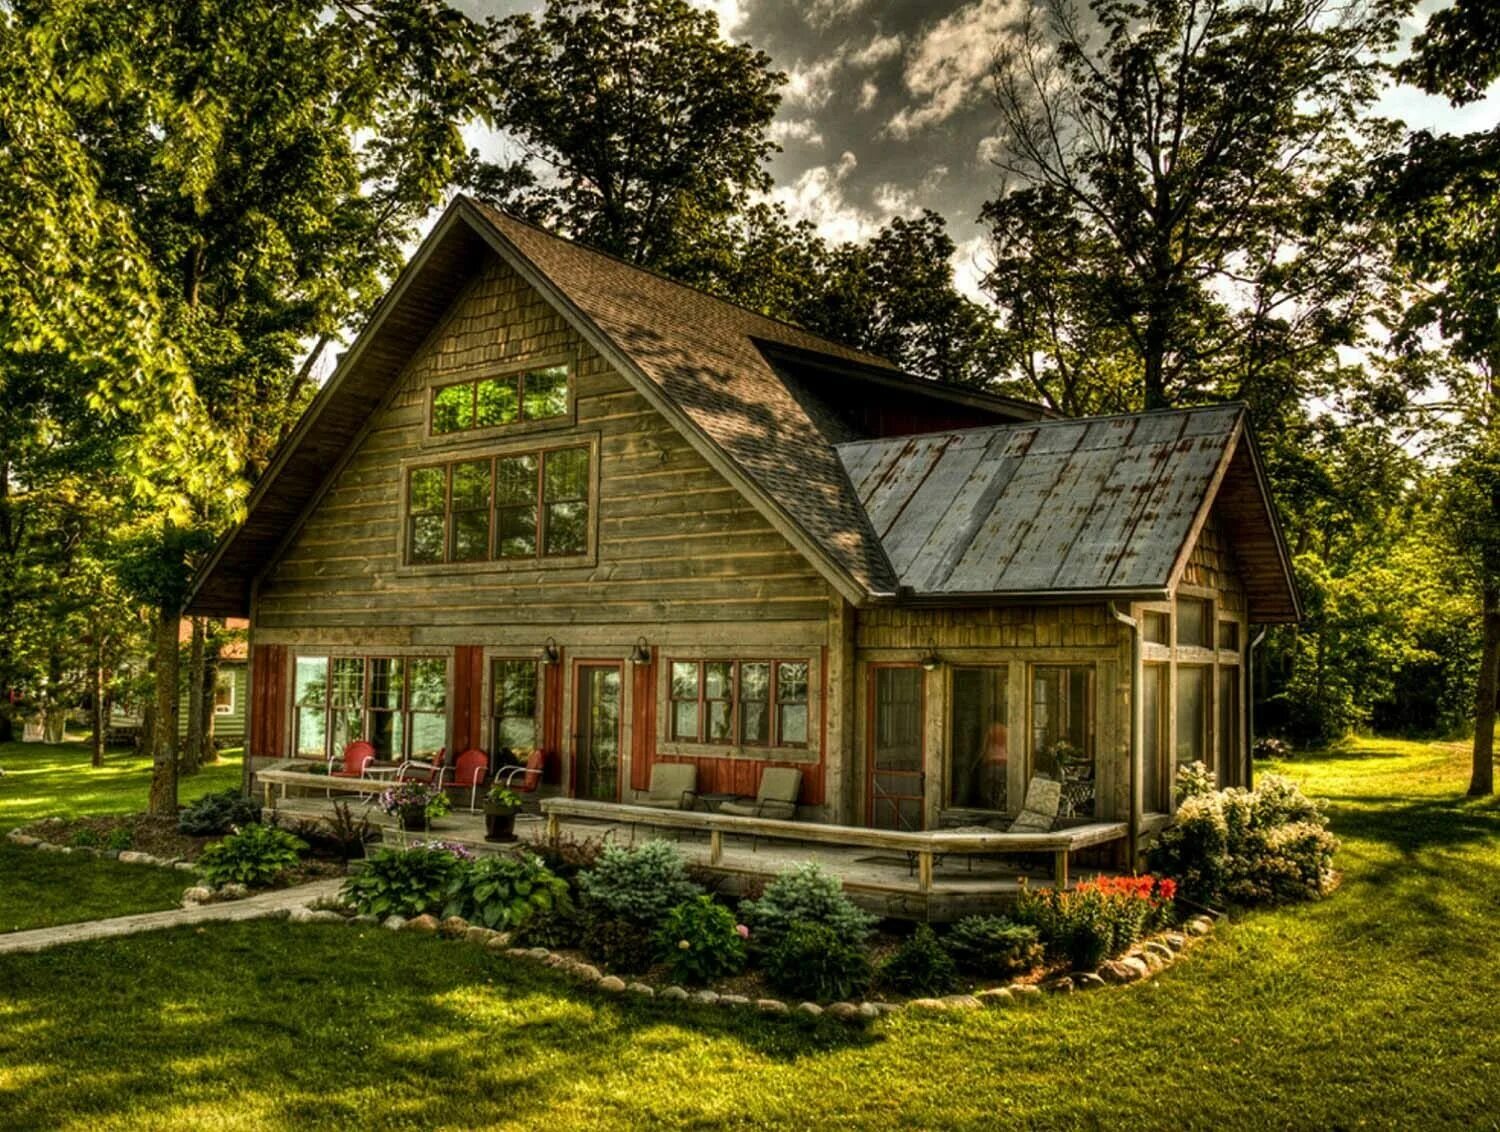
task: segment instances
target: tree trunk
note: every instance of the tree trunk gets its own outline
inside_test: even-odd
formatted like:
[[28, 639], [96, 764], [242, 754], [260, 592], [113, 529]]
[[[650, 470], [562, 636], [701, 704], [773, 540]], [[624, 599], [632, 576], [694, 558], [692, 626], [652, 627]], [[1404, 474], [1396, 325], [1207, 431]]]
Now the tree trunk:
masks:
[[187, 731], [185, 744], [179, 760], [180, 774], [189, 775], [196, 774], [204, 761], [205, 717], [212, 712], [212, 689], [205, 689], [205, 630], [203, 617], [192, 617], [189, 671], [187, 682]]
[[215, 708], [217, 683], [219, 672], [222, 646], [215, 637], [215, 641], [207, 646], [205, 653], [202, 684], [204, 708], [203, 733], [200, 761], [205, 765], [219, 761], [215, 741], [216, 712]]
[[95, 650], [93, 669], [92, 710], [92, 746], [91, 765], [96, 768], [104, 765], [105, 740], [108, 715], [105, 699], [104, 641], [102, 635], [96, 635], [94, 642]]
[[151, 751], [153, 774], [150, 792], [149, 812], [154, 815], [174, 816], [178, 807], [176, 748], [177, 744], [177, 722], [176, 709], [179, 660], [179, 612], [174, 602], [157, 608], [155, 667], [154, 710], [151, 731]]
[[1483, 648], [1476, 693], [1475, 717], [1476, 729], [1474, 738], [1472, 775], [1468, 791], [1470, 795], [1491, 795], [1494, 791], [1494, 736], [1496, 717], [1497, 684], [1500, 680], [1500, 582], [1486, 582], [1483, 591]]

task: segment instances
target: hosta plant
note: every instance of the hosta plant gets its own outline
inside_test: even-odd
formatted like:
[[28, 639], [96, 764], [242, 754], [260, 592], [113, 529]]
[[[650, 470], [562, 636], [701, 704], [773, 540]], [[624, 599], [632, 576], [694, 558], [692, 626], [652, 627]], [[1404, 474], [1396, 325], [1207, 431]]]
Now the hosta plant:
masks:
[[364, 869], [345, 884], [341, 893], [360, 913], [382, 917], [396, 915], [408, 918], [442, 909], [450, 883], [461, 866], [459, 858], [442, 848], [414, 847], [402, 850], [380, 850], [368, 859]]
[[214, 888], [233, 883], [254, 887], [268, 886], [276, 882], [282, 874], [299, 863], [299, 854], [307, 849], [307, 844], [285, 830], [261, 824], [250, 824], [204, 850], [197, 863], [201, 877]]
[[535, 856], [525, 852], [518, 857], [492, 856], [465, 863], [454, 874], [448, 885], [443, 916], [457, 916], [494, 930], [515, 929], [537, 915], [544, 915], [569, 904], [569, 889], [567, 882], [556, 876]]

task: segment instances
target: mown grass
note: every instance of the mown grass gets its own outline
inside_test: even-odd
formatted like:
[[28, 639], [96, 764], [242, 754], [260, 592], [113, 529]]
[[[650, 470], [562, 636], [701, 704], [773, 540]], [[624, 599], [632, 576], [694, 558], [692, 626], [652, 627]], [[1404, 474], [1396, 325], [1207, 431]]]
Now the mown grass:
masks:
[[[0, 933], [168, 908], [176, 905], [187, 882], [183, 874], [172, 870], [126, 865], [85, 855], [46, 854], [0, 839]], [[91, 768], [86, 744], [73, 742], [56, 745], [0, 743], [0, 833], [45, 818], [126, 814], [145, 810], [149, 793], [150, 760], [127, 752], [109, 752], [104, 768]], [[240, 784], [240, 758], [231, 756], [180, 783], [180, 798], [185, 803], [205, 793]]]
[[1495, 802], [1462, 799], [1467, 774], [1461, 745], [1364, 743], [1280, 768], [1331, 802], [1345, 880], [1337, 894], [1322, 903], [1258, 912], [1226, 925], [1186, 961], [1146, 985], [1056, 999], [1007, 1012], [891, 1018], [867, 1033], [612, 999], [481, 949], [372, 930], [262, 923], [175, 932], [0, 959], [0, 1127], [13, 1128], [515, 1127], [519, 1128], [756, 1127], [1493, 1128], [1500, 1105], [1493, 1022], [1500, 1007], [1493, 971], [1500, 952], [1500, 818]]

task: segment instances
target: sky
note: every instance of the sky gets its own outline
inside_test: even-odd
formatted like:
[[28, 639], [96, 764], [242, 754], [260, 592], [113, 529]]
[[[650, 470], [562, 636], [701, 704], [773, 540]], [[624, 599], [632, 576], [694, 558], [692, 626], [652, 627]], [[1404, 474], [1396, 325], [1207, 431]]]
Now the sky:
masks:
[[[977, 219], [981, 204], [996, 194], [1001, 177], [989, 160], [995, 146], [996, 114], [988, 99], [988, 77], [995, 45], [1027, 0], [692, 0], [718, 14], [722, 35], [763, 49], [788, 77], [773, 133], [782, 149], [770, 168], [777, 184], [773, 194], [795, 219], [810, 219], [825, 237], [836, 240], [864, 240], [892, 217], [931, 208], [943, 215], [956, 242], [955, 271], [959, 286], [973, 295], [985, 264], [985, 240]], [[1391, 90], [1376, 110], [1418, 128], [1460, 132], [1500, 125], [1500, 95], [1460, 110], [1408, 87]], [[470, 13], [481, 16], [540, 9], [542, 4], [525, 0], [457, 0]], [[1425, 0], [1407, 33], [1419, 29], [1426, 13], [1444, 0]], [[475, 132], [475, 144], [482, 149], [501, 144], [494, 135]]]

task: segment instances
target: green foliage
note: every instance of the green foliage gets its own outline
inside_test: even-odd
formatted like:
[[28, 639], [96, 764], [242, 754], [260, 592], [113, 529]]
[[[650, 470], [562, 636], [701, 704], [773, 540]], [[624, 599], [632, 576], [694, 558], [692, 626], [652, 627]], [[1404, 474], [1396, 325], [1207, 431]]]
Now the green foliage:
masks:
[[255, 888], [272, 884], [285, 872], [298, 864], [299, 854], [307, 849], [306, 844], [288, 832], [268, 825], [250, 824], [220, 841], [209, 845], [197, 861], [200, 875], [212, 888], [235, 882]]
[[1037, 928], [1033, 925], [1016, 923], [1004, 917], [976, 915], [965, 917], [954, 924], [942, 942], [960, 970], [976, 976], [1005, 978], [1031, 970], [1042, 961], [1043, 952]]
[[943, 995], [952, 992], [958, 984], [958, 973], [954, 960], [946, 950], [931, 927], [923, 922], [915, 931], [882, 966], [879, 976], [882, 983], [904, 993], [919, 996]]
[[1189, 798], [1202, 796], [1213, 793], [1216, 787], [1214, 775], [1202, 761], [1196, 761], [1178, 767], [1175, 778], [1174, 791], [1176, 799], [1179, 803]]
[[1337, 840], [1328, 832], [1320, 807], [1288, 780], [1272, 775], [1263, 776], [1252, 791], [1235, 788], [1189, 798], [1178, 808], [1175, 823], [1159, 836], [1149, 854], [1152, 869], [1177, 878], [1182, 896], [1197, 903], [1250, 905], [1313, 898], [1327, 891]]
[[261, 820], [261, 807], [255, 800], [245, 797], [239, 790], [230, 790], [204, 795], [184, 808], [178, 816], [178, 831], [191, 836], [218, 836], [229, 832], [234, 828], [257, 823]]
[[525, 923], [533, 917], [566, 908], [570, 902], [567, 882], [553, 875], [538, 858], [528, 853], [517, 856], [490, 856], [463, 863], [448, 884], [444, 916], [457, 916], [495, 930], [511, 930]]
[[601, 912], [585, 915], [582, 945], [586, 954], [615, 971], [625, 973], [638, 973], [646, 971], [657, 958], [657, 942], [654, 934], [637, 920], [613, 917]]
[[691, 984], [706, 983], [717, 977], [739, 973], [746, 961], [746, 947], [732, 912], [706, 895], [701, 895], [674, 908], [663, 922], [657, 937], [659, 951], [676, 981]]
[[868, 953], [862, 942], [855, 942], [827, 923], [797, 922], [777, 937], [763, 958], [765, 972], [772, 985], [785, 993], [809, 1000], [821, 1002], [849, 999], [862, 993], [870, 985], [872, 974]]
[[631, 849], [611, 845], [605, 849], [594, 866], [577, 877], [585, 908], [600, 921], [623, 920], [642, 926], [650, 933], [664, 923], [672, 909], [698, 895], [702, 889], [688, 877], [683, 857], [673, 844], [662, 840], [652, 840]]
[[409, 918], [426, 913], [435, 913], [443, 907], [451, 884], [460, 867], [460, 860], [448, 851], [436, 848], [419, 847], [401, 850], [387, 849], [378, 851], [368, 858], [362, 871], [348, 880], [340, 892], [360, 913], [384, 917], [397, 915]]
[[581, 942], [586, 920], [571, 901], [559, 901], [549, 910], [535, 912], [524, 920], [513, 932], [513, 940], [517, 946], [530, 947], [544, 947], [553, 950], [577, 947]]
[[131, 830], [124, 827], [113, 829], [105, 840], [105, 848], [112, 851], [124, 851], [130, 849], [133, 843], [133, 834]]
[[816, 863], [811, 862], [780, 873], [766, 888], [760, 899], [743, 902], [741, 909], [742, 920], [751, 928], [751, 945], [760, 950], [772, 950], [797, 924], [816, 924], [828, 929], [846, 949], [863, 947], [874, 927], [877, 918], [857, 908], [844, 894], [839, 880], [823, 871]]
[[91, 848], [98, 847], [101, 841], [98, 833], [90, 828], [83, 828], [76, 831], [68, 841], [71, 846], [77, 848]]
[[1172, 879], [1157, 880], [1149, 875], [1136, 877], [1100, 877], [1067, 890], [1045, 889], [1023, 889], [1016, 903], [1015, 920], [1035, 927], [1049, 957], [1068, 960], [1076, 970], [1091, 970], [1107, 959], [1126, 951], [1151, 930], [1165, 926], [1170, 920], [1176, 887]]

